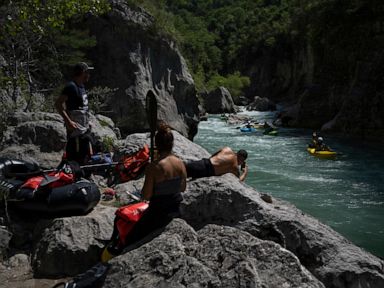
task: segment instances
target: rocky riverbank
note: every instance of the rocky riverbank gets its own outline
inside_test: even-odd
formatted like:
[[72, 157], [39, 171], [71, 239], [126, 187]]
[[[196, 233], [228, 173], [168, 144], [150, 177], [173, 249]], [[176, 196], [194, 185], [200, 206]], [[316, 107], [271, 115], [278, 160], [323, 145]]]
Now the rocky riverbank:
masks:
[[[176, 219], [158, 236], [144, 245], [112, 260], [110, 269], [104, 287], [202, 287], [316, 287], [384, 287], [384, 261], [357, 247], [330, 228], [304, 213], [288, 203], [272, 197], [262, 197], [258, 191], [240, 182], [232, 174], [219, 177], [212, 177], [188, 182], [182, 206], [182, 219]], [[104, 241], [110, 236], [116, 203], [123, 203], [127, 194], [141, 189], [141, 179], [116, 186], [117, 200], [113, 207], [101, 203], [89, 215], [63, 218], [27, 221], [18, 215], [14, 220], [19, 232], [14, 234], [10, 249], [30, 257], [30, 266], [35, 278], [60, 278], [73, 276], [86, 270], [97, 262]], [[175, 154], [184, 159], [196, 159], [208, 156], [208, 152], [175, 132]], [[130, 148], [143, 145], [148, 139], [148, 134], [133, 134], [120, 143], [121, 147]], [[16, 271], [22, 267], [16, 265], [13, 269]]]

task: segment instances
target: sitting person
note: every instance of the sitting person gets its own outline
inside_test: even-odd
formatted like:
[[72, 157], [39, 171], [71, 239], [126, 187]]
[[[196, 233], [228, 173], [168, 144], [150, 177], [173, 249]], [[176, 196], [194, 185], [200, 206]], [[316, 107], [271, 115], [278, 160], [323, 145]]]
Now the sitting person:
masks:
[[318, 137], [316, 147], [315, 146], [317, 152], [318, 151], [331, 151], [331, 149], [326, 145], [325, 144], [322, 137]]
[[316, 131], [315, 130], [312, 134], [312, 137], [310, 145], [309, 143], [308, 146], [310, 148], [316, 148], [318, 144], [318, 137], [320, 136], [318, 136]]
[[107, 248], [108, 252], [113, 255], [117, 255], [121, 253], [124, 248], [141, 240], [157, 229], [164, 227], [175, 217], [179, 217], [179, 207], [182, 200], [181, 192], [185, 191], [186, 187], [186, 170], [183, 162], [176, 156], [172, 154], [173, 143], [174, 139], [171, 129], [168, 125], [161, 123], [155, 136], [155, 142], [158, 153], [158, 159], [154, 162], [148, 165], [145, 172], [145, 181], [142, 190], [142, 196], [145, 201], [149, 201], [149, 205], [138, 222], [134, 226], [125, 239], [125, 247], [119, 247], [113, 241]]
[[264, 134], [266, 134], [272, 131], [273, 131], [273, 127], [266, 121], [265, 121], [263, 126], [264, 130]]
[[245, 125], [246, 128], [253, 128], [251, 121], [248, 120]]
[[[186, 168], [187, 172], [187, 176], [195, 179], [198, 178], [214, 176], [219, 176], [227, 173], [231, 173], [239, 177], [240, 181], [244, 181], [246, 177], [248, 172], [248, 168], [245, 161], [248, 155], [245, 150], [240, 150], [235, 154], [230, 147], [225, 147], [220, 150], [212, 155], [209, 159], [207, 158], [195, 161], [189, 161], [185, 163]], [[241, 166], [241, 173], [240, 175], [239, 166]]]

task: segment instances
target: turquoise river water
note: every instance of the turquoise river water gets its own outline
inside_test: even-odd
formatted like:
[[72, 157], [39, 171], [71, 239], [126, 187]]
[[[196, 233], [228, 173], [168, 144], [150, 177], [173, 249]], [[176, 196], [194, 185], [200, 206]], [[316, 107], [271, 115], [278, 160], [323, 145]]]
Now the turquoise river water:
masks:
[[[306, 147], [310, 140], [312, 131], [303, 129], [279, 128], [279, 136], [267, 136], [258, 131], [254, 133], [242, 133], [234, 126], [228, 125], [216, 115], [199, 124], [199, 131], [193, 141], [212, 153], [224, 146], [229, 146], [235, 151], [242, 149], [247, 150], [249, 154], [247, 162], [250, 171], [245, 182], [259, 191], [290, 202], [305, 212], [315, 217], [335, 230], [357, 245], [380, 257], [384, 257], [384, 150], [374, 146], [370, 147], [338, 138], [327, 137], [325, 141], [329, 146], [340, 154], [334, 160], [320, 159], [311, 155], [306, 151]], [[248, 115], [257, 120], [272, 119], [273, 113], [248, 112]]]

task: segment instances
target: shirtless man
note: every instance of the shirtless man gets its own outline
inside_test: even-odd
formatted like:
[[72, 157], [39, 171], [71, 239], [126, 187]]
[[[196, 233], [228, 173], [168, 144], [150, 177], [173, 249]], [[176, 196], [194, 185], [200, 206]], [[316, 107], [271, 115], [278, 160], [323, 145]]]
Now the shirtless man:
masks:
[[[227, 173], [231, 173], [239, 177], [240, 181], [244, 181], [246, 177], [248, 172], [248, 168], [245, 161], [248, 155], [245, 150], [240, 150], [236, 153], [232, 151], [232, 149], [228, 147], [225, 147], [220, 150], [212, 155], [209, 159], [207, 158], [195, 161], [189, 161], [185, 163], [188, 177], [197, 178], [207, 177], [214, 176], [219, 176]], [[241, 173], [240, 175], [239, 166], [241, 166]]]

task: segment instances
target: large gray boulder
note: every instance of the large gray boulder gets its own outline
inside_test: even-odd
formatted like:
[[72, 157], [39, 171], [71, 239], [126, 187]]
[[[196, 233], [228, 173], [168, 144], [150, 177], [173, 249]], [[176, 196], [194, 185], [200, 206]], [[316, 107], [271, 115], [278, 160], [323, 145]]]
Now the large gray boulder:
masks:
[[183, 135], [192, 139], [197, 132], [197, 128], [199, 111], [194, 82], [187, 68], [186, 63], [173, 42], [164, 38], [153, 32], [153, 17], [146, 12], [140, 9], [135, 10], [127, 5], [125, 1], [111, 0], [113, 10], [105, 17], [90, 19], [87, 23], [91, 33], [96, 37], [97, 44], [90, 55], [96, 69], [93, 73], [91, 81], [95, 84], [119, 89], [108, 101], [110, 110], [114, 112], [111, 115], [114, 121], [119, 123], [119, 127], [124, 135], [139, 132], [148, 131], [149, 126], [146, 118], [145, 101], [148, 90], [155, 92], [158, 103], [158, 118], [164, 120]]
[[2, 144], [2, 148], [13, 145], [32, 144], [38, 146], [41, 152], [45, 153], [62, 151], [65, 145], [66, 139], [66, 133], [62, 117], [58, 114], [39, 112], [34, 112], [30, 113], [26, 112], [15, 112], [8, 120], [8, 128], [4, 133]]
[[99, 261], [102, 249], [105, 245], [101, 240], [109, 240], [113, 230], [113, 221], [116, 208], [101, 206], [97, 206], [94, 211], [85, 216], [79, 216], [64, 218], [59, 218], [52, 221], [42, 221], [38, 224], [36, 229], [35, 246], [32, 257], [32, 265], [35, 276], [40, 277], [74, 276], [85, 271]]
[[15, 112], [7, 121], [9, 125], [4, 133], [0, 148], [0, 157], [16, 159], [21, 159], [38, 163], [42, 166], [48, 168], [56, 167], [59, 163], [62, 157], [66, 141], [66, 133], [62, 117], [58, 114], [39, 112], [35, 113], [21, 112]]
[[332, 229], [286, 202], [272, 198], [272, 203], [268, 203], [263, 200], [258, 192], [248, 186], [241, 183], [235, 176], [227, 174], [220, 177], [210, 177], [189, 182], [184, 196], [182, 217], [196, 229], [203, 227], [209, 223], [233, 226], [247, 232], [261, 239], [274, 241], [295, 254], [307, 269], [328, 287], [336, 288], [355, 287], [384, 287], [384, 261], [354, 245]]
[[[51, 168], [56, 167], [61, 161], [66, 142], [66, 132], [63, 120], [60, 114], [40, 112], [16, 112], [9, 117], [8, 124], [9, 125], [4, 133], [2, 141], [0, 145], [0, 157], [29, 160], [30, 161], [39, 163], [42, 167]], [[90, 114], [90, 122], [92, 127], [91, 132], [94, 140], [102, 142], [107, 138], [113, 141], [117, 141], [117, 136], [114, 130], [115, 128], [113, 122], [108, 118], [104, 116], [95, 116]]]
[[249, 111], [255, 110], [256, 111], [275, 111], [276, 109], [276, 105], [269, 99], [265, 97], [255, 96], [253, 102], [249, 104], [246, 108]]
[[231, 113], [236, 112], [236, 107], [230, 93], [226, 88], [221, 86], [214, 90], [209, 93], [202, 94], [203, 102], [204, 100], [204, 106], [205, 110], [209, 113], [215, 114], [226, 113]]
[[[179, 132], [172, 130], [175, 144], [173, 148], [173, 153], [179, 157], [185, 160], [196, 160], [209, 157], [210, 155], [205, 149], [198, 145], [192, 142], [183, 136]], [[124, 140], [118, 141], [117, 150], [121, 153], [130, 154], [135, 152], [142, 148], [145, 144], [150, 145], [150, 133], [136, 133], [127, 136]]]
[[238, 287], [325, 287], [302, 266], [296, 256], [279, 245], [270, 241], [265, 241], [258, 239], [250, 234], [234, 228], [212, 225], [208, 225], [198, 232], [195, 231], [181, 219], [176, 219], [168, 225], [163, 233], [151, 242], [137, 249], [111, 260], [112, 268], [109, 272], [104, 286], [112, 288], [119, 287]]

